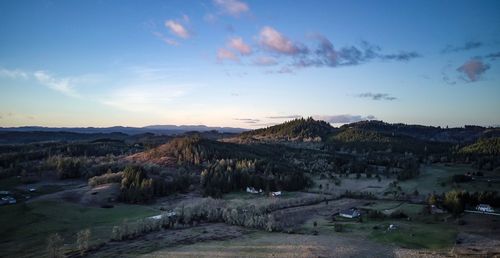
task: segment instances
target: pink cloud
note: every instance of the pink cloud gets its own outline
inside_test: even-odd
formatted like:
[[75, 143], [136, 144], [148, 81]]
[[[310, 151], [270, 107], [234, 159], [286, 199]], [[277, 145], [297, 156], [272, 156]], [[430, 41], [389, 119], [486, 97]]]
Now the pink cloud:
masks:
[[252, 52], [252, 50], [250, 46], [245, 43], [241, 37], [234, 37], [236, 38], [231, 38], [228, 43], [228, 46], [233, 49], [237, 51], [242, 55], [250, 55]]
[[294, 43], [279, 32], [273, 28], [266, 25], [260, 32], [259, 41], [262, 46], [267, 49], [273, 51], [284, 54], [288, 54], [290, 55], [299, 53], [301, 51]]
[[233, 16], [237, 17], [241, 14], [249, 11], [249, 6], [244, 2], [237, 0], [214, 0], [213, 2], [216, 6], [222, 10], [222, 12]]
[[278, 63], [276, 59], [272, 57], [266, 56], [261, 56], [257, 58], [252, 62], [256, 65], [263, 66], [268, 66], [277, 65]]
[[483, 63], [481, 60], [477, 59], [471, 59], [458, 68], [456, 70], [466, 75], [470, 82], [473, 82], [478, 80], [480, 76], [490, 68], [490, 65], [488, 64]]
[[221, 62], [225, 60], [239, 61], [239, 59], [234, 52], [233, 52], [229, 50], [224, 48], [220, 48], [217, 52], [217, 60]]
[[189, 31], [179, 22], [172, 20], [167, 20], [165, 23], [165, 27], [167, 27], [170, 31], [173, 34], [177, 36], [185, 39], [190, 37], [191, 36]]

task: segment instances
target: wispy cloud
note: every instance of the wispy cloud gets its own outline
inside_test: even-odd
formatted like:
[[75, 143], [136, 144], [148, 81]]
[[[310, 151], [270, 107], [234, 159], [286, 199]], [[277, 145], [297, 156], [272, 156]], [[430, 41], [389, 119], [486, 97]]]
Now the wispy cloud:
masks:
[[268, 56], [259, 56], [253, 60], [253, 64], [255, 65], [262, 66], [271, 66], [276, 65], [278, 64], [278, 60], [277, 62], [276, 58]]
[[283, 115], [281, 116], [269, 116], [265, 118], [272, 119], [295, 119], [303, 117], [299, 115]]
[[482, 44], [484, 43], [477, 41], [467, 41], [462, 45], [458, 46], [448, 45], [440, 52], [444, 54], [448, 53], [452, 53], [457, 52], [466, 51], [474, 49], [479, 48], [484, 45]]
[[352, 123], [367, 120], [372, 120], [376, 118], [372, 115], [364, 116], [358, 115], [342, 114], [340, 115], [317, 115], [313, 116], [314, 119], [326, 121], [326, 122], [334, 124], [341, 124]]
[[240, 121], [247, 124], [255, 124], [260, 122], [261, 121], [260, 119], [244, 118], [234, 118], [234, 120]]
[[84, 84], [92, 84], [97, 82], [101, 80], [100, 75], [90, 74], [74, 76], [57, 76], [47, 71], [41, 70], [35, 71], [35, 72], [18, 69], [8, 69], [2, 68], [0, 71], [0, 77], [2, 77], [17, 80], [28, 80], [44, 86], [50, 89], [72, 97], [80, 97], [80, 95], [77, 91], [77, 87]]
[[264, 26], [261, 30], [259, 34], [259, 42], [261, 46], [270, 51], [272, 51], [280, 54], [293, 55], [307, 52], [306, 48], [295, 43], [290, 40], [281, 33], [275, 29], [269, 26]]
[[406, 61], [422, 56], [420, 54], [414, 51], [401, 51], [398, 53], [393, 53], [389, 54], [381, 52], [381, 48], [378, 46], [365, 41], [361, 42], [360, 46], [346, 46], [337, 50], [329, 39], [322, 35], [317, 34], [312, 37], [320, 42], [314, 53], [295, 60], [294, 66], [299, 68], [328, 66], [330, 67], [359, 65], [376, 59], [383, 60]]
[[496, 58], [500, 58], [500, 52], [494, 52], [496, 53], [491, 53], [485, 56], [486, 58], [490, 58], [494, 60], [496, 60]]
[[229, 38], [228, 47], [229, 47], [237, 51], [242, 55], [250, 55], [252, 52], [252, 50], [250, 46], [244, 42], [244, 40], [240, 37], [235, 37], [230, 39]]
[[414, 51], [409, 51], [411, 52], [405, 51], [401, 51], [401, 52], [394, 54], [388, 54], [380, 55], [380, 58], [383, 59], [387, 60], [404, 61], [408, 61], [412, 59], [417, 58], [421, 56], [420, 54]]
[[121, 87], [110, 92], [99, 100], [101, 103], [109, 106], [127, 111], [135, 112], [139, 112], [162, 113], [166, 111], [166, 104], [175, 98], [183, 96], [186, 92], [186, 86], [164, 85], [136, 85], [134, 86], [129, 86]]
[[219, 62], [223, 62], [225, 60], [230, 60], [234, 61], [239, 62], [239, 59], [237, 55], [233, 52], [227, 49], [223, 48], [219, 48], [217, 52], [217, 59]]
[[219, 8], [219, 9], [223, 14], [227, 14], [232, 16], [234, 17], [238, 17], [242, 14], [248, 12], [249, 12], [250, 9], [247, 3], [237, 0], [213, 0], [214, 5]]
[[364, 93], [357, 94], [354, 96], [361, 98], [368, 98], [374, 100], [385, 100], [392, 101], [397, 99], [397, 98], [386, 93], [377, 93], [368, 92]]
[[463, 77], [463, 79], [469, 82], [474, 82], [480, 79], [481, 75], [485, 73], [489, 68], [490, 70], [490, 65], [486, 63], [479, 59], [471, 59], [459, 67], [458, 66], [457, 71], [461, 73], [467, 77]]
[[28, 79], [29, 75], [29, 74], [24, 71], [17, 69], [12, 70], [10, 69], [0, 68], [0, 77], [2, 77], [12, 79]]
[[56, 78], [53, 76], [44, 71], [38, 71], [34, 73], [34, 76], [38, 82], [52, 89], [63, 93], [69, 95], [75, 95], [75, 93], [70, 84], [70, 80], [66, 78], [60, 79]]
[[153, 32], [153, 36], [154, 35], [165, 43], [169, 45], [176, 46], [180, 45], [178, 44], [180, 43], [171, 38], [167, 37], [161, 33], [159, 32]]
[[294, 74], [294, 70], [287, 66], [284, 66], [280, 68], [275, 70], [266, 70], [265, 73], [268, 74]]
[[165, 22], [165, 27], [168, 28], [171, 33], [178, 37], [185, 39], [189, 38], [191, 35], [191, 34], [185, 26], [178, 21], [172, 20], [168, 20], [166, 21]]
[[[56, 91], [68, 96], [83, 99], [95, 103], [99, 103], [119, 109], [127, 111], [138, 112], [145, 112], [153, 114], [164, 114], [169, 102], [176, 98], [184, 96], [194, 86], [189, 84], [168, 84], [169, 73], [174, 68], [168, 67], [132, 67], [125, 71], [129, 76], [125, 83], [119, 82], [109, 85], [109, 89], [105, 89], [101, 91], [92, 93], [82, 90], [83, 86], [90, 88], [96, 85], [101, 85], [105, 79], [102, 75], [94, 74], [90, 74], [75, 76], [58, 76], [48, 71], [40, 70], [32, 72], [21, 70], [14, 70], [2, 69], [6, 71], [16, 71], [16, 73], [10, 72], [0, 73], [1, 76], [8, 76], [18, 80], [25, 79], [44, 86], [51, 90]], [[16, 76], [12, 77], [14, 73]]]

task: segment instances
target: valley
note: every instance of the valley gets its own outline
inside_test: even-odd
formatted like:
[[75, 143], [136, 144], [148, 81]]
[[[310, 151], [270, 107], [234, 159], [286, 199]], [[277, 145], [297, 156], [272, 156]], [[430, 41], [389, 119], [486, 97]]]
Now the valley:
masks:
[[[1, 256], [34, 257], [59, 254], [70, 257], [158, 257], [231, 257], [306, 257], [331, 255], [365, 257], [391, 256], [395, 257], [473, 255], [479, 248], [486, 256], [498, 254], [500, 216], [469, 212], [479, 203], [491, 205], [498, 212], [500, 197], [496, 192], [500, 184], [499, 145], [483, 145], [497, 139], [498, 129], [467, 130], [427, 128], [415, 130], [410, 126], [385, 124], [377, 121], [353, 124], [338, 128], [310, 119], [298, 119], [269, 128], [237, 134], [197, 134], [173, 136], [151, 135], [131, 135], [121, 139], [105, 138], [90, 140], [61, 141], [59, 137], [54, 141], [2, 145], [0, 190], [16, 199], [17, 203], [0, 205]], [[450, 130], [464, 137], [435, 140], [444, 131]], [[360, 213], [351, 219], [338, 215], [351, 208]], [[81, 233], [88, 229], [90, 234], [82, 247]]]

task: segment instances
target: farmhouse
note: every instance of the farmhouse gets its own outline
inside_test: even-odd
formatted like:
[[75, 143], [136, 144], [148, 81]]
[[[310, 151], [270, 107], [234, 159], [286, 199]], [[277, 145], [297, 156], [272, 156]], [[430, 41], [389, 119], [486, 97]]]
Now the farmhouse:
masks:
[[271, 196], [274, 197], [281, 196], [282, 192], [280, 191], [276, 191], [278, 192], [271, 192]]
[[261, 193], [262, 191], [260, 188], [258, 192], [254, 187], [247, 187], [246, 190], [246, 192], [250, 193], [255, 194]]
[[340, 212], [339, 214], [341, 217], [350, 218], [356, 218], [360, 216], [361, 215], [360, 211], [356, 208], [353, 207], [353, 208], [348, 209]]
[[476, 210], [478, 211], [485, 212], [494, 212], [493, 208], [490, 205], [486, 204], [480, 204], [476, 206]]
[[149, 217], [148, 218], [148, 219], [159, 220], [163, 218], [163, 217], [172, 218], [176, 216], [176, 212], [174, 211], [169, 211], [169, 212], [162, 214], [157, 215]]
[[7, 197], [2, 197], [0, 201], [0, 205], [12, 204], [16, 204], [17, 203], [16, 199], [10, 196], [5, 196]]

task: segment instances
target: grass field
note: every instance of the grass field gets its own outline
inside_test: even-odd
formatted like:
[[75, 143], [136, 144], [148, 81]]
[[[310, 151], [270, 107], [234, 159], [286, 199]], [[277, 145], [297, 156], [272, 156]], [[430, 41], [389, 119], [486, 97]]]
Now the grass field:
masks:
[[[448, 167], [441, 164], [436, 165], [422, 166], [420, 171], [421, 171], [419, 176], [413, 179], [398, 182], [404, 192], [413, 193], [416, 189], [420, 194], [424, 194], [426, 195], [435, 191], [438, 192], [445, 192], [451, 190], [452, 186], [450, 182], [450, 177], [456, 174], [463, 174], [471, 169], [469, 166], [460, 166], [456, 165], [452, 167]], [[444, 182], [444, 186], [440, 185]]]
[[[266, 193], [254, 194], [248, 193], [244, 191], [239, 191], [241, 192], [234, 192], [228, 193], [223, 195], [222, 199], [227, 200], [237, 200], [235, 199], [242, 200], [257, 199], [262, 198], [267, 199], [268, 197], [264, 194]], [[300, 196], [300, 193], [296, 192], [288, 192], [282, 191], [282, 195], [276, 198], [282, 198], [280, 199], [287, 198], [294, 198]]]
[[321, 179], [318, 177], [313, 177], [314, 185], [307, 190], [315, 192], [321, 192], [333, 194], [338, 195], [345, 193], [345, 191], [358, 192], [370, 192], [376, 194], [381, 194], [389, 185], [393, 180], [393, 179], [382, 178], [380, 181], [375, 178], [366, 178], [364, 175], [360, 178], [358, 180], [354, 174], [346, 178], [344, 177], [340, 178], [340, 184], [336, 186], [334, 181], [327, 179]]
[[[353, 236], [370, 239], [380, 243], [393, 244], [400, 247], [406, 248], [423, 249], [421, 248], [432, 249], [441, 249], [451, 247], [454, 243], [457, 232], [456, 226], [441, 223], [429, 224], [418, 221], [408, 221], [400, 219], [371, 220], [364, 217], [362, 224], [354, 220], [344, 219], [333, 222], [324, 218], [314, 218], [305, 223], [302, 229], [302, 233], [311, 233], [313, 230], [318, 232], [318, 235], [343, 236], [346, 237]], [[343, 232], [335, 232], [334, 227], [335, 222], [343, 224]], [[398, 229], [391, 231], [387, 230], [390, 224], [397, 225]], [[315, 228], [313, 222], [317, 222], [317, 226]]]
[[[368, 239], [379, 243], [392, 244], [402, 248], [423, 249], [423, 248], [435, 250], [448, 248], [453, 245], [457, 234], [457, 229], [456, 225], [437, 222], [434, 223], [430, 217], [428, 218], [421, 214], [423, 205], [406, 203], [395, 201], [373, 201], [368, 205], [360, 206], [360, 208], [377, 210], [389, 214], [395, 211], [401, 211], [413, 218], [412, 220], [391, 218], [377, 219], [369, 219], [366, 214], [362, 216], [362, 223], [358, 222], [358, 219], [350, 219], [337, 216], [335, 221], [323, 216], [316, 216], [309, 219], [303, 224], [298, 233], [311, 234], [316, 231], [318, 235], [325, 235], [335, 237], [355, 237]], [[335, 232], [335, 226], [336, 222], [342, 224], [343, 228], [342, 232]], [[397, 225], [398, 229], [391, 231], [387, 230], [390, 224]], [[313, 225], [316, 221], [316, 226]]]
[[[454, 243], [457, 232], [457, 229], [453, 226], [440, 223], [433, 224], [429, 224], [417, 222], [393, 221], [383, 222], [380, 226], [381, 229], [377, 230], [373, 230], [370, 234], [370, 238], [376, 241], [384, 243], [394, 243], [401, 247], [408, 248], [442, 249], [451, 247]], [[390, 224], [394, 224], [398, 226], [398, 229], [390, 231], [386, 230]]]
[[118, 205], [110, 209], [106, 209], [94, 207], [87, 207], [66, 202], [34, 201], [34, 202], [0, 207], [0, 253], [0, 257], [42, 257], [45, 250], [47, 237], [51, 234], [57, 232], [65, 239], [65, 243], [70, 249], [75, 241], [77, 231], [87, 228], [91, 228], [92, 232], [92, 241], [97, 242], [103, 240], [108, 240], [110, 235], [112, 226], [121, 223], [124, 219], [128, 219], [132, 220], [158, 214], [157, 212], [147, 207], [132, 205]]
[[422, 211], [424, 207], [424, 205], [418, 204], [413, 204], [404, 202], [396, 201], [374, 201], [368, 205], [363, 206], [359, 207], [362, 208], [372, 210], [376, 210], [382, 212], [386, 214], [390, 214], [396, 211], [400, 211], [408, 215], [409, 216], [414, 216], [419, 215]]
[[[449, 166], [442, 164], [435, 164], [431, 165], [425, 165], [421, 167], [421, 171], [419, 176], [413, 179], [398, 182], [404, 192], [411, 193], [416, 190], [421, 194], [426, 194], [433, 193], [434, 191], [440, 193], [449, 191], [453, 189], [461, 189], [471, 191], [493, 191], [498, 190], [499, 184], [494, 184], [490, 186], [485, 182], [472, 181], [467, 183], [455, 184], [451, 182], [451, 177], [455, 175], [478, 170], [472, 168], [468, 165], [462, 165], [456, 164]], [[484, 172], [486, 176], [490, 172]]]

